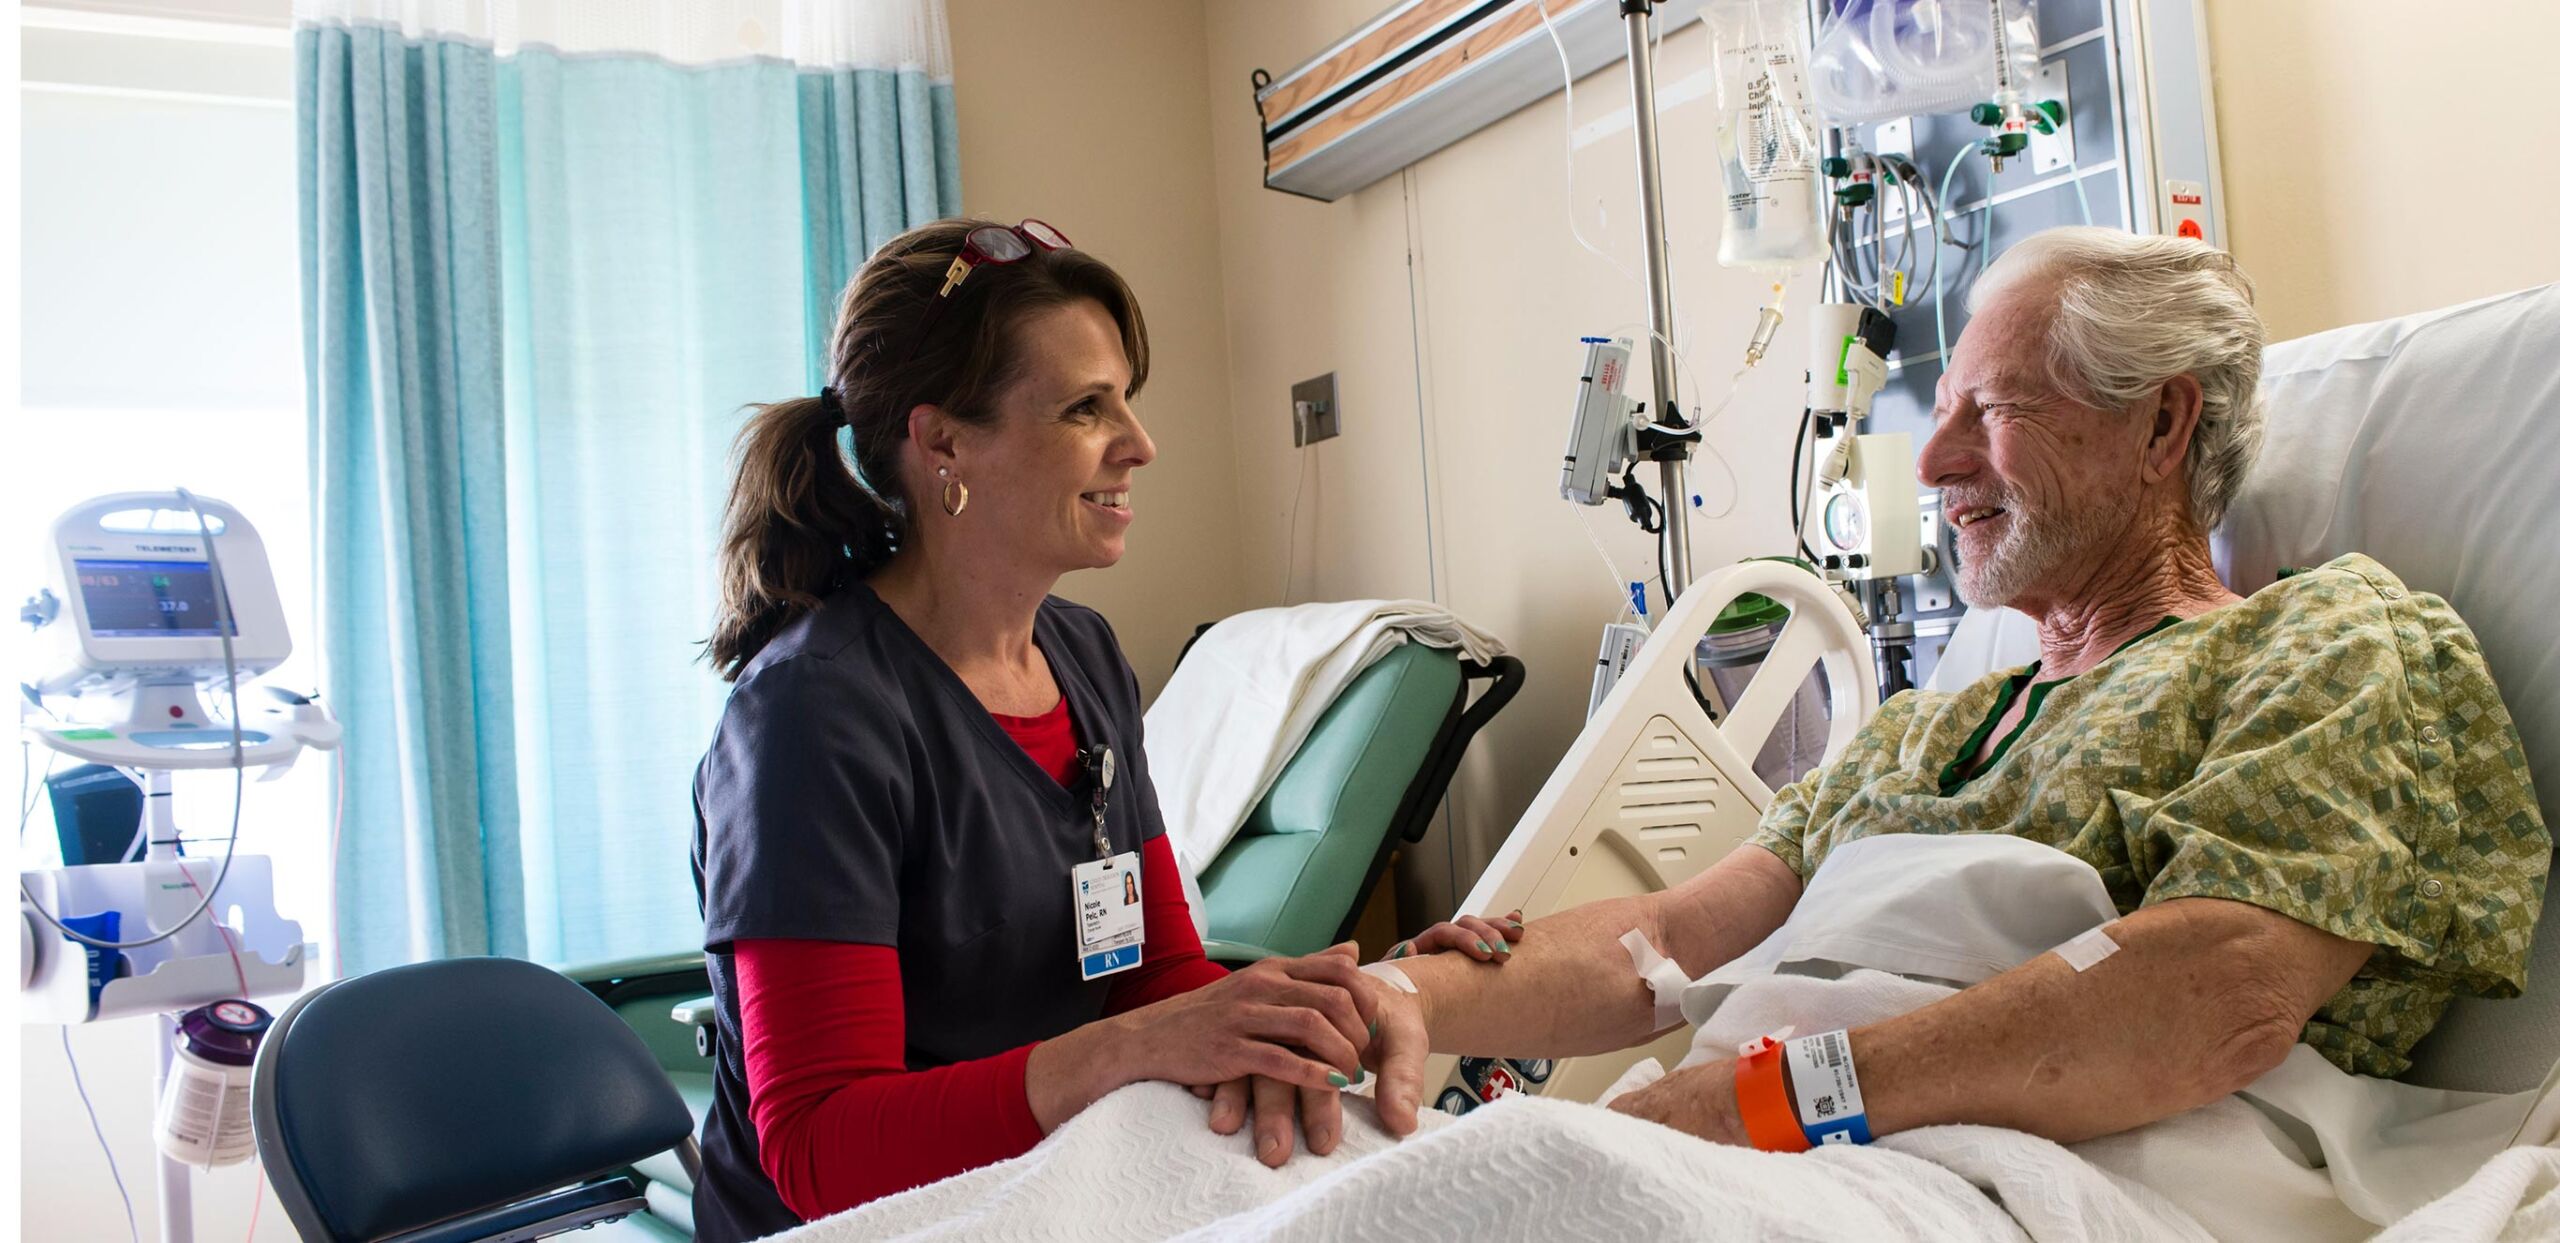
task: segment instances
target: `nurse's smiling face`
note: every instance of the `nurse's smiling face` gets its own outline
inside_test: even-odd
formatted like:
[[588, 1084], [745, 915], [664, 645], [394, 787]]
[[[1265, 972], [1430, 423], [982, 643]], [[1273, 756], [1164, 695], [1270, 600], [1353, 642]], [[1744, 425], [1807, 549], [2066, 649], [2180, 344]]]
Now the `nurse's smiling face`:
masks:
[[[959, 518], [936, 525], [936, 533], [973, 557], [999, 561], [1032, 576], [1112, 566], [1125, 552], [1126, 533], [1134, 519], [1132, 476], [1155, 457], [1155, 448], [1128, 401], [1133, 373], [1115, 320], [1099, 302], [1079, 300], [1027, 316], [1017, 328], [1013, 373], [997, 398], [995, 416], [986, 426], [954, 428], [949, 469], [969, 490], [966, 510]], [[916, 493], [928, 508], [940, 502], [942, 478], [937, 473]]]

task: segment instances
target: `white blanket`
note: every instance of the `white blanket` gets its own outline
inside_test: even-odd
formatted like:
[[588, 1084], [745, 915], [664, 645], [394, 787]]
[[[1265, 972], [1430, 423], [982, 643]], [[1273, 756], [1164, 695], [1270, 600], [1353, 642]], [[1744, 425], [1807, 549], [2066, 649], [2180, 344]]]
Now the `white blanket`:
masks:
[[[2082, 1241], [2205, 1240], [2215, 1237], [2168, 1199], [2043, 1139], [1988, 1127], [1935, 1127], [1890, 1137], [1871, 1147], [1832, 1146], [1797, 1157], [1716, 1145], [1593, 1106], [1513, 1096], [1455, 1120], [1427, 1110], [1422, 1131], [1398, 1143], [1379, 1130], [1366, 1100], [1350, 1101], [1345, 1140], [1331, 1157], [1297, 1156], [1279, 1171], [1263, 1168], [1250, 1152], [1250, 1131], [1222, 1138], [1207, 1130], [1205, 1104], [1169, 1084], [1140, 1084], [1105, 1097], [1026, 1155], [779, 1235], [789, 1243], [888, 1240], [1035, 1240], [1062, 1243], [1142, 1243], [1149, 1240], [1622, 1240], [1905, 1239]], [[2560, 1149], [2532, 1148], [2507, 1151], [2456, 1191], [2395, 1225], [2384, 1243], [2560, 1239]]]
[[1408, 641], [1461, 652], [1468, 659], [1486, 662], [1506, 651], [1501, 642], [1428, 601], [1360, 600], [1250, 611], [1222, 621], [1199, 638], [1145, 714], [1147, 760], [1169, 839], [1186, 877], [1196, 878], [1223, 850], [1332, 702], [1357, 675]]
[[[1339, 1150], [1268, 1171], [1252, 1157], [1249, 1137], [1210, 1134], [1204, 1104], [1171, 1085], [1140, 1085], [1106, 1097], [1026, 1155], [793, 1231], [793, 1241], [905, 1238], [1150, 1240], [1174, 1238], [1621, 1239], [2364, 1239], [2385, 1223], [2389, 1241], [2560, 1239], [2560, 1148], [2506, 1146], [2520, 1129], [2532, 1143], [2550, 1144], [2553, 1118], [2527, 1116], [2534, 1095], [2451, 1094], [2347, 1076], [2305, 1048], [2245, 1093], [2133, 1131], [2067, 1148], [2022, 1132], [1975, 1126], [1933, 1127], [1787, 1157], [1714, 1144], [1591, 1106], [1513, 1096], [1454, 1120], [1428, 1111], [1419, 1134], [1397, 1143], [1377, 1129], [1367, 1101], [1354, 1101]], [[1684, 1010], [1699, 1026], [1691, 1060], [1727, 1056], [1745, 1040], [1790, 1025], [1801, 1033], [1869, 1024], [1932, 1002], [2113, 915], [2094, 873], [2062, 853], [2007, 837], [1891, 837], [1856, 842], [1827, 859], [1788, 924], [1759, 948], [1685, 989]], [[1900, 975], [1862, 963], [1888, 959], [1905, 964]]]

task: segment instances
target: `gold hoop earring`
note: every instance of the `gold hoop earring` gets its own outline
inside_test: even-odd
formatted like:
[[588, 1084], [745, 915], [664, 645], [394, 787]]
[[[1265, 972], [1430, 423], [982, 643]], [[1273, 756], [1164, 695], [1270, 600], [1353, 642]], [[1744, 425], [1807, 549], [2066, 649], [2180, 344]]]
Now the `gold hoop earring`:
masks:
[[[966, 485], [957, 479], [946, 480], [943, 488], [941, 503], [944, 511], [947, 515], [957, 518], [965, 509], [970, 498]], [[956, 502], [954, 498], [955, 488], [957, 492]]]

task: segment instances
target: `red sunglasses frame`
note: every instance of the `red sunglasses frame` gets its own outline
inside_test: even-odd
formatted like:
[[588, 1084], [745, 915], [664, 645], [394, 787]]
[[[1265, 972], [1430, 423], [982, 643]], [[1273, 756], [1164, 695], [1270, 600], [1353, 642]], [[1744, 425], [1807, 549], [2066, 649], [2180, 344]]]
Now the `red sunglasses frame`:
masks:
[[1003, 266], [1029, 259], [1034, 253], [1074, 249], [1073, 244], [1059, 229], [1035, 218], [1026, 218], [1014, 226], [988, 225], [974, 229], [965, 236], [963, 248], [946, 270], [944, 281], [918, 327], [910, 355], [920, 352], [954, 293], [979, 266]]

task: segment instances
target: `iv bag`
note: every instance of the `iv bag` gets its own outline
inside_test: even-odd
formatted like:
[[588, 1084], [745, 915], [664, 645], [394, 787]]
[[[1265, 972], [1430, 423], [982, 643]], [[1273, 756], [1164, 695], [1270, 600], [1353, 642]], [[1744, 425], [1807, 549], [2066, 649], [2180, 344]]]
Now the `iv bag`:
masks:
[[1826, 123], [1845, 126], [1885, 121], [1906, 116], [1963, 112], [1975, 104], [1993, 99], [2002, 84], [2001, 57], [2008, 58], [2008, 81], [2022, 83], [2034, 74], [2039, 55], [2032, 0], [1843, 0], [1817, 35], [1809, 73], [1811, 97]]
[[1818, 175], [1819, 150], [1815, 124], [1806, 105], [1801, 5], [1795, 0], [1712, 0], [1702, 16], [1713, 38], [1718, 102], [1718, 140], [1726, 206], [1717, 261], [1724, 266], [1786, 269], [1821, 260], [1829, 252], [1825, 194]]

